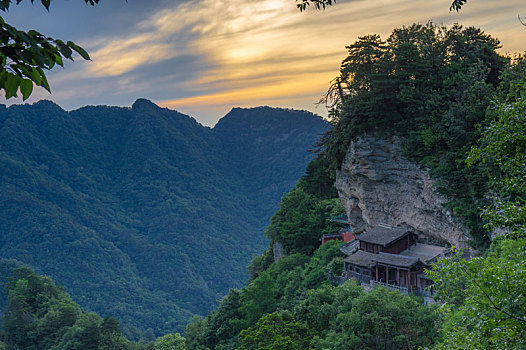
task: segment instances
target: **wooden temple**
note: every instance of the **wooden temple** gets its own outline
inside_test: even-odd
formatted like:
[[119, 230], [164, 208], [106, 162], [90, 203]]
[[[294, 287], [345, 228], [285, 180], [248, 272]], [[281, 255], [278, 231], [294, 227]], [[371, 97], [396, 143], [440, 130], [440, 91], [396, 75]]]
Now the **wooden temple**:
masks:
[[445, 248], [421, 243], [417, 243], [417, 235], [409, 229], [380, 224], [356, 237], [358, 243], [353, 244], [355, 248], [352, 252], [347, 251], [348, 256], [344, 260], [344, 277], [349, 278], [354, 278], [363, 283], [375, 282], [381, 284], [403, 287], [409, 290], [424, 289], [433, 283], [424, 274], [424, 268], [428, 268], [432, 262], [445, 253]]

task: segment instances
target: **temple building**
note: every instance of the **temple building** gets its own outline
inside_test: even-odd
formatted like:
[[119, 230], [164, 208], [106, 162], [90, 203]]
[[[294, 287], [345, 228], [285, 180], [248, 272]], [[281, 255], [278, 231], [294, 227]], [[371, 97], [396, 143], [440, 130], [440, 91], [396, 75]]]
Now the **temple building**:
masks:
[[351, 234], [350, 225], [345, 214], [343, 215], [331, 218], [330, 222], [334, 222], [344, 226], [337, 233], [329, 234], [325, 234], [321, 236], [320, 240], [322, 245], [329, 241], [334, 240], [338, 240], [347, 243], [355, 240], [355, 236], [352, 232]]
[[403, 290], [410, 291], [422, 290], [431, 285], [432, 281], [424, 275], [424, 268], [429, 268], [431, 263], [444, 256], [447, 251], [446, 248], [417, 242], [418, 235], [406, 228], [394, 227], [383, 223], [355, 237], [357, 241], [347, 245], [341, 250], [348, 255], [344, 260], [344, 275], [347, 279], [354, 278], [365, 284], [379, 284], [396, 287]]

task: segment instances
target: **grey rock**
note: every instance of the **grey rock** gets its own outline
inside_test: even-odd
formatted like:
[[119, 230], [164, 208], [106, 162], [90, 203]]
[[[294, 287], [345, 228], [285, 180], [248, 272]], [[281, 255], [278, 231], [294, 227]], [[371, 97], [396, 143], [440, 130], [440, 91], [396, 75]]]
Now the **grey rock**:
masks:
[[400, 138], [380, 139], [364, 135], [353, 140], [350, 145], [341, 167], [337, 172], [335, 185], [339, 193], [340, 198], [349, 218], [351, 225], [351, 230], [355, 233], [359, 233], [381, 223], [410, 228], [434, 241], [451, 244], [461, 248], [468, 248], [468, 233], [459, 220], [454, 217], [443, 205], [448, 200], [433, 190], [434, 181], [430, 177], [429, 172], [402, 156], [400, 146], [401, 142]]
[[272, 245], [272, 249], [274, 258], [274, 262], [276, 262], [281, 259], [284, 255], [283, 249], [281, 244], [277, 242], [276, 242]]

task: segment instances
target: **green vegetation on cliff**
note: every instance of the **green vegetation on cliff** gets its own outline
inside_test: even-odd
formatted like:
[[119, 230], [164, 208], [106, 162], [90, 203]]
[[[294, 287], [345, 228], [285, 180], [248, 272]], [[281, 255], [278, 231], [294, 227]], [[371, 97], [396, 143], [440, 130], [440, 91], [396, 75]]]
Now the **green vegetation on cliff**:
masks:
[[335, 269], [342, 264], [337, 242], [329, 242], [318, 249], [312, 257], [296, 254], [287, 256], [274, 263], [264, 272], [239, 291], [231, 290], [218, 309], [204, 319], [197, 319], [188, 325], [184, 335], [189, 349], [343, 349], [416, 349], [420, 346], [432, 344], [437, 335], [436, 323], [437, 317], [433, 309], [423, 305], [422, 300], [379, 288], [367, 293], [352, 280], [340, 286], [333, 286], [328, 279], [328, 273], [331, 268]]
[[351, 139], [364, 133], [384, 137], [395, 135], [404, 137], [404, 154], [429, 170], [436, 181], [437, 190], [450, 199], [448, 206], [464, 223], [471, 231], [473, 244], [480, 247], [486, 245], [489, 241], [480, 216], [480, 208], [488, 203], [489, 180], [498, 170], [489, 163], [481, 163], [468, 167], [465, 160], [470, 149], [481, 138], [482, 132], [495, 118], [490, 102], [499, 96], [507, 94], [510, 88], [524, 72], [524, 61], [520, 58], [513, 61], [497, 53], [500, 41], [475, 28], [455, 25], [449, 29], [431, 25], [415, 25], [396, 29], [385, 41], [376, 35], [366, 35], [348, 47], [349, 54], [342, 64], [340, 75], [329, 92], [328, 101], [333, 98], [336, 103], [332, 112], [334, 127], [330, 136], [325, 138], [322, 155], [326, 160], [330, 174], [340, 166]]
[[[472, 149], [468, 161], [472, 165], [475, 161], [493, 162], [501, 172], [490, 181], [494, 202], [482, 211], [489, 229], [501, 229], [503, 236], [494, 239], [490, 247], [482, 257], [466, 261], [462, 259], [460, 252], [453, 258], [444, 259], [435, 265], [429, 275], [434, 279], [440, 298], [444, 303], [441, 311], [445, 320], [442, 332], [442, 341], [436, 346], [439, 350], [454, 348], [467, 350], [482, 349], [524, 349], [526, 345], [526, 297], [524, 293], [526, 289], [526, 185], [524, 180], [526, 176], [526, 106], [524, 102], [526, 95], [526, 74], [522, 74], [517, 81], [509, 86], [508, 93], [497, 100], [491, 110], [496, 117], [486, 130], [478, 145]], [[510, 73], [514, 74], [519, 71], [516, 66]]]

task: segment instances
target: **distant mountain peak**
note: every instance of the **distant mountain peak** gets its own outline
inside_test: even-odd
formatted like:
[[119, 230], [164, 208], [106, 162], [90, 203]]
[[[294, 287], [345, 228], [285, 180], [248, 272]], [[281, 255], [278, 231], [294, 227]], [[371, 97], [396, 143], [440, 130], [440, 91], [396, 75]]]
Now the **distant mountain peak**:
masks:
[[304, 127], [309, 124], [313, 127], [322, 130], [327, 127], [327, 123], [320, 117], [310, 112], [302, 110], [297, 110], [286, 108], [281, 108], [265, 106], [258, 106], [260, 107], [244, 108], [236, 107], [232, 108], [230, 112], [220, 119], [213, 129], [214, 131], [228, 134], [230, 138], [232, 133], [258, 132], [259, 128], [263, 127], [275, 130], [287, 130], [299, 127]]
[[154, 109], [159, 109], [160, 107], [156, 105], [156, 104], [149, 100], [144, 98], [139, 98], [134, 102], [132, 106], [132, 110], [136, 111], [140, 111], [142, 110], [156, 108]]
[[[40, 108], [52, 108], [57, 109], [61, 111], [64, 111], [64, 109], [53, 101], [44, 99], [45, 100], [39, 100], [32, 105]], [[20, 105], [23, 106], [28, 106], [26, 105]]]

